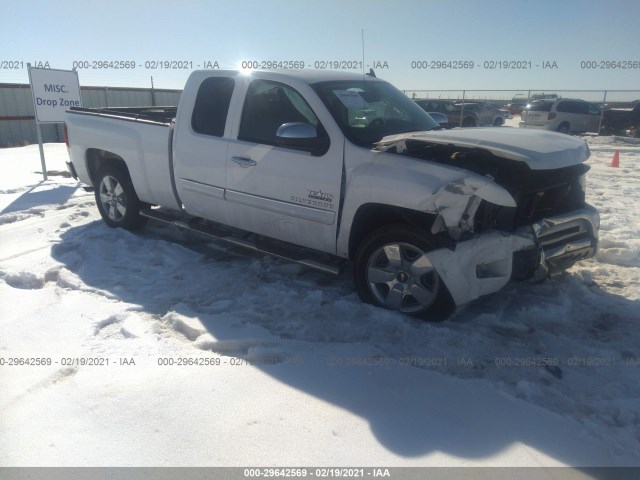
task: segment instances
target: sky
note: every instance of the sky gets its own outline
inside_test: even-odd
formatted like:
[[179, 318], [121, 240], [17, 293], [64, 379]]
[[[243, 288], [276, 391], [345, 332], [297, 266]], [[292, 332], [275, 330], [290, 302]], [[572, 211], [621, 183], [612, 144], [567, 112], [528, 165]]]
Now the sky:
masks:
[[299, 67], [303, 61], [306, 68], [339, 66], [359, 71], [373, 67], [377, 74], [403, 90], [446, 89], [640, 89], [640, 54], [637, 21], [640, 16], [640, 0], [484, 0], [419, 1], [415, 0], [251, 0], [215, 1], [121, 0], [83, 2], [70, 0], [26, 1], [0, 0], [0, 83], [28, 83], [26, 62], [62, 69], [78, 68], [81, 85], [147, 87], [153, 82], [157, 88], [182, 88], [189, 72], [208, 65], [234, 70], [248, 65]]

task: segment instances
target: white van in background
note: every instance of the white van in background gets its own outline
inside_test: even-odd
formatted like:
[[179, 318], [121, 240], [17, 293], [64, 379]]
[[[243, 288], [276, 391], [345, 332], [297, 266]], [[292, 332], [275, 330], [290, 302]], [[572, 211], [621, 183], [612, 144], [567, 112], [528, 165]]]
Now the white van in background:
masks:
[[530, 128], [545, 129], [565, 133], [598, 132], [601, 114], [600, 108], [593, 104], [582, 100], [562, 98], [558, 99], [542, 99], [531, 102], [522, 112], [519, 127], [524, 128]]

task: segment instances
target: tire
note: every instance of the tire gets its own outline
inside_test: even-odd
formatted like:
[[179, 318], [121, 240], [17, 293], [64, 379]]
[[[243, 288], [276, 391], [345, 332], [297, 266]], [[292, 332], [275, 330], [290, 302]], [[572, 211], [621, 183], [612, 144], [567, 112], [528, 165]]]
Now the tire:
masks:
[[472, 118], [468, 117], [464, 119], [462, 123], [462, 127], [475, 127], [477, 126], [477, 122]]
[[139, 211], [145, 206], [139, 199], [126, 169], [120, 165], [107, 163], [100, 168], [98, 172], [95, 190], [95, 197], [99, 212], [107, 225], [114, 228], [119, 227], [131, 230], [135, 230], [143, 226], [148, 219], [140, 215]]
[[364, 302], [431, 321], [443, 321], [454, 311], [455, 306], [448, 290], [424, 253], [437, 248], [431, 238], [417, 229], [403, 224], [384, 227], [373, 232], [359, 246], [354, 259], [354, 280], [360, 299]]
[[501, 118], [499, 117], [495, 119], [494, 118], [493, 125], [494, 126], [498, 127], [503, 125], [504, 124], [504, 120]]
[[558, 126], [557, 131], [559, 133], [568, 134], [569, 132], [569, 125], [567, 122], [563, 122]]

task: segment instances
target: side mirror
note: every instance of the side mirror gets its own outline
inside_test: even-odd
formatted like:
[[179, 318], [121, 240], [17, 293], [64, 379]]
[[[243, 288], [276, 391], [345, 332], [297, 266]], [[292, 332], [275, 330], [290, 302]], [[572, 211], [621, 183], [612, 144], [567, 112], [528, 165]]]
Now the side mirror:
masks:
[[278, 128], [276, 134], [276, 142], [278, 146], [303, 150], [319, 156], [325, 153], [328, 148], [328, 138], [319, 136], [316, 127], [308, 123], [297, 122], [293, 123], [285, 123]]

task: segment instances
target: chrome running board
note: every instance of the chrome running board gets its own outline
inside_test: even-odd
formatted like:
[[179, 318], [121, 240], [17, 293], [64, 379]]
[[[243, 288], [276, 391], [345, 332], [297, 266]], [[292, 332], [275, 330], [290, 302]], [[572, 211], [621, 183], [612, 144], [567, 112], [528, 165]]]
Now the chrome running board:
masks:
[[[228, 227], [196, 217], [192, 217], [159, 209], [145, 209], [140, 211], [140, 215], [179, 229], [201, 234], [212, 239], [219, 240], [257, 252], [263, 253], [306, 266], [315, 270], [334, 275], [339, 275], [345, 261], [337, 257], [332, 257], [333, 262], [328, 262], [324, 259], [315, 259], [314, 256], [323, 257], [330, 257], [330, 255], [316, 252], [283, 242], [271, 239], [266, 240], [251, 238], [259, 236], [245, 232], [246, 238], [237, 234]], [[242, 231], [233, 229], [237, 232]]]

